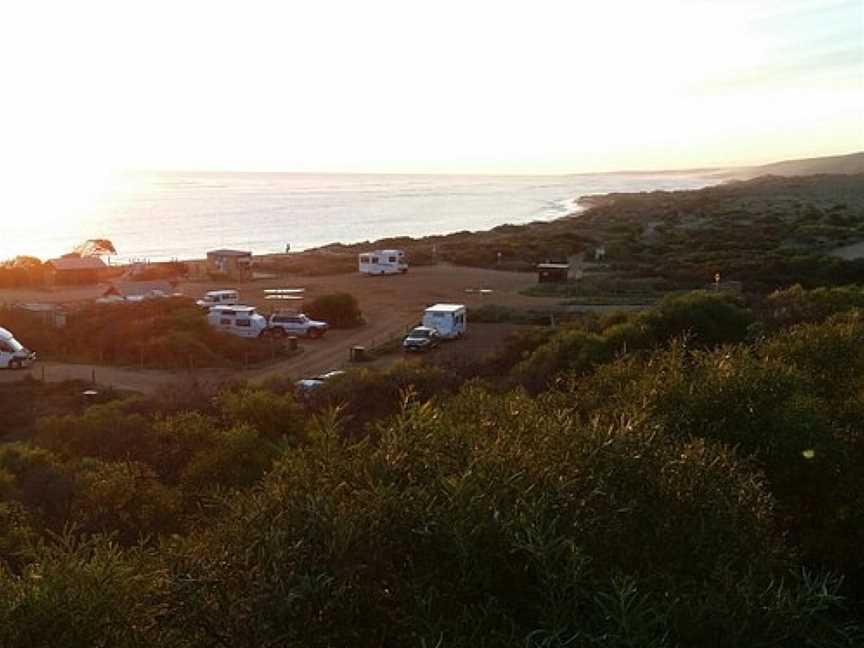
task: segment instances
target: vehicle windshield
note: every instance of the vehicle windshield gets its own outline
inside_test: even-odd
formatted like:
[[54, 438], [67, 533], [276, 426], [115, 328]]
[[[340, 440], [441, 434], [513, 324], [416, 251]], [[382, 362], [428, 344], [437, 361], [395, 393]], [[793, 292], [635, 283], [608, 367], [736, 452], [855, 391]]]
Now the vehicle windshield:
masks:
[[408, 337], [417, 338], [426, 338], [430, 336], [431, 331], [427, 329], [422, 329], [418, 328], [411, 331]]

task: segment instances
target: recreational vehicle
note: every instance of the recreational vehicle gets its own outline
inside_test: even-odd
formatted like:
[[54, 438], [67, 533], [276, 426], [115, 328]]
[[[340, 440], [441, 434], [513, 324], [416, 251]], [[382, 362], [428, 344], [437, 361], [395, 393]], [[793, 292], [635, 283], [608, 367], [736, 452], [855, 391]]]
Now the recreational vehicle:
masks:
[[21, 343], [17, 341], [11, 332], [4, 328], [0, 328], [0, 368], [19, 369], [30, 365], [35, 361], [36, 357], [35, 353], [23, 347]]
[[444, 303], [431, 306], [424, 311], [422, 322], [422, 326], [435, 329], [442, 338], [449, 339], [462, 337], [467, 329], [467, 314], [465, 305], [461, 304], [448, 304]]
[[238, 305], [234, 306], [221, 305], [211, 307], [207, 316], [208, 324], [212, 327], [224, 332], [247, 338], [258, 338], [268, 327], [267, 318], [257, 313], [255, 307]]
[[219, 290], [215, 291], [210, 291], [206, 293], [204, 298], [196, 301], [197, 305], [203, 308], [210, 308], [214, 306], [225, 305], [235, 305], [239, 303], [239, 293], [235, 290]]
[[377, 250], [371, 252], [361, 253], [359, 256], [359, 272], [364, 274], [373, 275], [385, 275], [403, 273], [407, 272], [408, 267], [407, 260], [403, 251], [399, 250]]

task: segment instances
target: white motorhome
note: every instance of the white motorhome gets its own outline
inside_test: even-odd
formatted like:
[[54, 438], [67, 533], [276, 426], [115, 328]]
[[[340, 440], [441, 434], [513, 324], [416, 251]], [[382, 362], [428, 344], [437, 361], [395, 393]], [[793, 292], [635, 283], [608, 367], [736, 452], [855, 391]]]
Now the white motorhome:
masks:
[[268, 327], [267, 318], [257, 313], [255, 307], [239, 305], [220, 305], [211, 307], [207, 316], [208, 324], [212, 327], [224, 332], [247, 338], [256, 338], [266, 331]]
[[359, 268], [360, 273], [371, 275], [385, 275], [403, 273], [407, 272], [408, 268], [407, 259], [403, 251], [392, 249], [390, 250], [379, 250], [362, 253], [358, 256]]
[[18, 369], [26, 367], [32, 364], [36, 358], [36, 353], [27, 349], [19, 342], [15, 338], [11, 332], [4, 328], [0, 328], [0, 368]]
[[450, 339], [462, 337], [467, 329], [467, 313], [465, 305], [441, 303], [433, 305], [425, 310], [422, 321], [424, 327], [435, 329], [442, 338]]
[[214, 306], [225, 305], [235, 305], [239, 303], [239, 293], [235, 290], [219, 290], [215, 291], [210, 291], [205, 294], [204, 298], [196, 301], [197, 305], [203, 308], [210, 308]]

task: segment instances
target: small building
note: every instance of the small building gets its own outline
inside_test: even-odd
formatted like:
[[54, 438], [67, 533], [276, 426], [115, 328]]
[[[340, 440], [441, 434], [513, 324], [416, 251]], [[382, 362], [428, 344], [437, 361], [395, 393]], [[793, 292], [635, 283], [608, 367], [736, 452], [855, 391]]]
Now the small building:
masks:
[[568, 280], [570, 269], [569, 263], [553, 262], [545, 262], [537, 265], [539, 283], [546, 283], [565, 282]]
[[110, 297], [117, 296], [129, 301], [138, 301], [151, 298], [160, 297], [168, 297], [174, 294], [174, 285], [168, 281], [114, 281], [103, 294], [103, 297]]
[[252, 280], [252, 253], [248, 251], [243, 251], [227, 249], [220, 249], [207, 252], [207, 272], [209, 275], [236, 280]]
[[46, 279], [50, 285], [83, 285], [99, 283], [108, 268], [100, 257], [80, 257], [76, 255], [70, 255], [50, 260], [45, 263], [46, 271]]

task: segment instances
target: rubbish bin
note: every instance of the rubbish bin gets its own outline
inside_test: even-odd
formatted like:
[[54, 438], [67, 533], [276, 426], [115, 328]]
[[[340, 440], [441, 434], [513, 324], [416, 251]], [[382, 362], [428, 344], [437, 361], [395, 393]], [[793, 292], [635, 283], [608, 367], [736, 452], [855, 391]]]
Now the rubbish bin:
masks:
[[291, 351], [296, 351], [298, 348], [298, 338], [295, 336], [288, 336], [286, 341], [288, 350]]
[[351, 349], [350, 360], [354, 362], [361, 362], [365, 360], [366, 356], [365, 354], [366, 350], [364, 346], [353, 346]]

